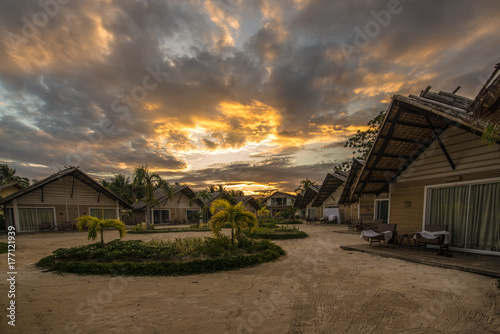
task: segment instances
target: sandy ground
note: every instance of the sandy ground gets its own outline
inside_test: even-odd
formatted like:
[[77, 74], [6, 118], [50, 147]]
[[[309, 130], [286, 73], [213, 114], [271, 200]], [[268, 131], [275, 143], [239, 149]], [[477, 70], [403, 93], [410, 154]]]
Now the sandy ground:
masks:
[[[240, 270], [202, 275], [174, 277], [114, 277], [63, 275], [41, 272], [32, 265], [57, 248], [89, 243], [84, 233], [61, 233], [18, 236], [16, 242], [16, 328], [7, 325], [7, 254], [0, 254], [0, 304], [1, 314], [0, 333], [372, 333], [393, 332], [418, 333], [500, 333], [500, 298], [495, 279], [468, 273], [416, 264], [354, 252], [340, 250], [339, 245], [361, 243], [356, 235], [332, 233], [334, 229], [346, 229], [339, 226], [316, 226], [304, 225], [300, 228], [310, 234], [309, 239], [278, 241], [288, 254], [274, 262]], [[209, 235], [208, 231], [197, 233], [173, 233], [157, 235], [129, 235], [126, 239], [168, 239], [186, 236]], [[105, 241], [118, 237], [116, 230], [105, 233]], [[7, 236], [1, 236], [0, 241], [5, 241]]]

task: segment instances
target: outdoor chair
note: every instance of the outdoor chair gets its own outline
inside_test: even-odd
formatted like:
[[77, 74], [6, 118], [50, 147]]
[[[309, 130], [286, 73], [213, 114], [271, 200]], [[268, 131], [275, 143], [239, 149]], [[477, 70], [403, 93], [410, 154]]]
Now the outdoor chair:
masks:
[[[386, 242], [388, 247], [391, 243], [394, 244], [397, 235], [397, 231], [396, 230], [397, 224], [383, 224], [383, 223], [378, 225], [378, 230], [376, 231], [377, 235], [369, 236], [368, 238], [371, 246], [373, 242], [379, 242], [380, 245], [382, 240]], [[393, 234], [388, 237], [384, 232], [390, 232]]]
[[59, 228], [61, 231], [66, 230], [70, 231], [73, 230], [73, 224], [69, 221], [64, 221], [66, 222], [62, 222], [60, 226], [59, 227]]
[[361, 229], [363, 225], [362, 223], [362, 219], [353, 219], [351, 224], [348, 229], [351, 230], [357, 230]]
[[45, 230], [50, 230], [48, 231], [52, 230], [52, 227], [50, 222], [42, 222], [40, 225], [39, 229], [40, 231]]
[[378, 230], [380, 224], [384, 224], [384, 220], [382, 219], [376, 219], [370, 224], [371, 225], [364, 228], [366, 229], [370, 229], [375, 231], [379, 231]]
[[[445, 251], [449, 253], [448, 244], [444, 243], [445, 234], [438, 235], [434, 238], [431, 239], [423, 237], [420, 233], [415, 233], [415, 239], [417, 247], [417, 251], [419, 246], [424, 246], [424, 250], [428, 244], [439, 246], [439, 254], [443, 254]], [[447, 231], [448, 225], [439, 225], [433, 224], [435, 225], [425, 225], [425, 231], [434, 232]]]

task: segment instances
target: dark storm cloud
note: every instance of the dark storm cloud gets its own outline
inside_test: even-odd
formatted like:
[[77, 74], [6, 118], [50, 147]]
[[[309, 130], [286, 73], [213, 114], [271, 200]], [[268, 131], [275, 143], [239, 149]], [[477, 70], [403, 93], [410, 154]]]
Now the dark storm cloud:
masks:
[[[45, 23], [34, 25], [44, 12], [38, 1], [13, 1], [0, 3], [0, 141], [0, 158], [50, 166], [56, 161], [58, 165], [79, 164], [83, 169], [103, 173], [119, 172], [146, 162], [160, 170], [178, 173], [190, 164], [178, 152], [190, 150], [240, 148], [275, 131], [275, 144], [249, 154], [253, 161], [238, 165], [239, 175], [230, 177], [261, 182], [294, 182], [316, 172], [322, 181], [321, 162], [306, 166], [292, 159], [305, 149], [304, 143], [320, 137], [324, 149], [336, 149], [354, 128], [363, 126], [382, 109], [393, 94], [417, 93], [428, 85], [437, 90], [452, 90], [460, 84], [464, 95], [472, 96], [488, 76], [500, 53], [499, 21], [497, 15], [500, 4], [494, 1], [400, 1], [399, 8], [387, 24], [380, 23], [392, 0], [334, 2], [325, 0], [311, 0], [295, 9], [271, 0], [247, 1], [127, 1], [74, 1], [51, 8]], [[222, 109], [221, 102], [228, 102], [246, 107], [250, 114], [256, 100], [272, 110], [257, 116], [263, 119], [278, 113], [280, 124], [262, 122]], [[233, 176], [235, 165], [190, 171], [191, 179], [197, 182], [212, 180], [212, 174], [229, 169]], [[356, 45], [357, 33], [378, 22], [379, 30], [360, 45]], [[204, 125], [204, 133], [195, 137], [184, 130]], [[343, 42], [357, 49], [348, 57], [341, 47]], [[28, 176], [42, 177], [38, 171], [26, 169]]]

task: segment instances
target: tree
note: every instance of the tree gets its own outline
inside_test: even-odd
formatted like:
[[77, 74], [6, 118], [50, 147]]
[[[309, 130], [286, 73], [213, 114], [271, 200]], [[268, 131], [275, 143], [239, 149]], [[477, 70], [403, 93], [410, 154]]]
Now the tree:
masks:
[[130, 178], [121, 173], [114, 176], [109, 183], [104, 180], [102, 182], [103, 186], [130, 204], [134, 202], [135, 198], [132, 183], [130, 182]]
[[270, 213], [265, 207], [261, 207], [257, 212], [257, 216], [260, 218], [265, 218], [269, 217]]
[[306, 179], [301, 181], [299, 187], [294, 190], [294, 191], [298, 193], [303, 192], [305, 192], [310, 185], [314, 185], [317, 183], [313, 181], [312, 181], [307, 178]]
[[199, 200], [203, 203], [203, 211], [202, 216], [203, 220], [207, 220], [208, 218], [208, 208], [206, 203], [209, 198], [211, 197], [210, 193], [206, 190], [201, 190], [203, 191], [199, 191], [194, 198], [190, 199], [189, 203], [190, 207], [194, 201]]
[[[385, 116], [386, 111], [380, 111], [378, 115], [374, 118], [368, 122], [368, 129], [364, 131], [358, 130], [355, 136], [348, 139], [344, 145], [344, 147], [354, 148], [353, 154], [357, 154], [356, 159], [365, 159], [367, 156], [378, 134], [381, 125]], [[337, 170], [344, 171], [349, 171], [352, 163], [352, 159], [350, 160], [344, 161], [338, 165], [333, 169]]]
[[0, 186], [3, 185], [11, 183], [17, 183], [23, 187], [27, 187], [31, 184], [30, 183], [29, 179], [25, 177], [21, 177], [16, 175], [16, 170], [14, 169], [9, 168], [7, 164], [0, 164]]
[[136, 187], [144, 189], [145, 196], [143, 200], [146, 204], [146, 219], [147, 227], [150, 228], [150, 213], [151, 207], [157, 203], [154, 193], [155, 189], [161, 189], [166, 192], [168, 198], [172, 199], [172, 190], [170, 186], [166, 181], [162, 180], [160, 176], [156, 173], [150, 172], [146, 164], [146, 166], [137, 167], [134, 172], [134, 183]]
[[217, 199], [211, 204], [210, 210], [213, 215], [209, 222], [213, 233], [216, 237], [220, 237], [220, 231], [225, 223], [231, 223], [231, 238], [233, 244], [234, 242], [235, 230], [236, 228], [236, 237], [238, 238], [242, 230], [248, 228], [251, 233], [258, 225], [257, 217], [252, 213], [244, 209], [243, 202], [233, 205], [225, 199]]
[[105, 228], [109, 227], [114, 228], [118, 230], [120, 235], [121, 240], [126, 234], [126, 228], [124, 223], [117, 219], [104, 219], [87, 215], [77, 218], [77, 228], [82, 232], [86, 226], [88, 230], [88, 240], [95, 240], [98, 233], [100, 233], [101, 239], [101, 247], [104, 247], [104, 243], [103, 232]]
[[243, 191], [241, 190], [236, 190], [232, 189], [228, 191], [225, 191], [230, 194], [232, 196], [236, 197], [240, 197], [245, 196]]

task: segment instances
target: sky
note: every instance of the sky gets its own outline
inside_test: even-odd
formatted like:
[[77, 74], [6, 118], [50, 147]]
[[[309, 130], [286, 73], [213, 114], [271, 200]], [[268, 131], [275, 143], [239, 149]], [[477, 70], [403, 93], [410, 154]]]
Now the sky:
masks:
[[431, 0], [395, 0], [347, 1], [319, 0], [256, 0], [76, 1], [62, 0], [16, 1], [0, 0], [0, 162], [16, 168], [18, 176], [41, 179], [66, 166], [77, 166], [98, 180], [109, 179], [118, 172], [131, 176], [135, 167], [146, 165], [169, 181], [187, 183], [197, 190], [214, 183], [253, 194], [274, 190], [293, 191], [305, 177], [320, 183], [337, 164], [353, 157], [352, 150], [344, 147], [345, 142], [388, 105], [392, 96], [418, 94], [429, 85], [435, 90], [453, 91], [460, 84], [459, 94], [473, 98], [500, 59], [500, 1]]

